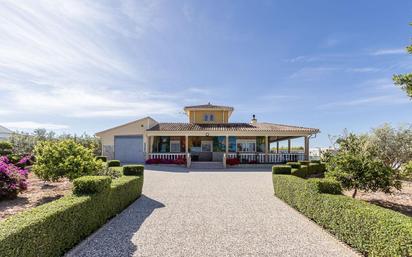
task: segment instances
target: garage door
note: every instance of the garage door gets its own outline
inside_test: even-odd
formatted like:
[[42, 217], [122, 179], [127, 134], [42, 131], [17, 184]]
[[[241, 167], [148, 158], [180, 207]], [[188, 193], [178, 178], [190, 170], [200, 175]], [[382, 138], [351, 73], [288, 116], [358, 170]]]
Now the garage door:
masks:
[[143, 136], [139, 135], [134, 135], [132, 136], [115, 136], [114, 141], [114, 155], [116, 160], [120, 160], [121, 164], [140, 163], [144, 163], [143, 140]]

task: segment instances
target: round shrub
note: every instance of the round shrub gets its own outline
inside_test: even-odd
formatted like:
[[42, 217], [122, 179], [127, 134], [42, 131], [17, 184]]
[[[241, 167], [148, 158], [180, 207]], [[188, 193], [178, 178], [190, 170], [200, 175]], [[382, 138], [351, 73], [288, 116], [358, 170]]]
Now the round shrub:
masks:
[[1, 156], [0, 159], [0, 199], [12, 199], [16, 197], [21, 192], [27, 189], [27, 174], [28, 176], [27, 170], [20, 168], [9, 162], [9, 159], [5, 156]]
[[273, 166], [272, 167], [272, 173], [275, 174], [291, 174], [291, 170], [292, 170], [291, 166], [287, 165], [275, 165]]
[[287, 162], [286, 165], [288, 165], [292, 167], [292, 169], [297, 169], [301, 168], [301, 163], [297, 162]]
[[110, 160], [107, 162], [107, 166], [110, 167], [120, 167], [121, 165], [120, 161], [118, 160]]
[[96, 160], [101, 160], [103, 162], [107, 162], [107, 156], [98, 156], [97, 155]]
[[77, 195], [90, 194], [98, 193], [109, 189], [111, 184], [111, 177], [107, 176], [84, 176], [73, 180], [73, 193]]
[[142, 176], [144, 173], [144, 166], [142, 165], [127, 165], [123, 166], [123, 174], [127, 176]]
[[35, 146], [34, 153], [36, 157], [36, 161], [33, 166], [32, 169], [35, 174], [42, 179], [48, 181], [55, 181], [62, 177], [66, 177], [72, 180], [79, 177], [87, 175], [93, 175], [103, 168], [103, 164], [100, 160], [96, 160], [91, 150], [74, 141], [75, 140], [67, 139], [69, 140], [53, 141], [41, 141]]

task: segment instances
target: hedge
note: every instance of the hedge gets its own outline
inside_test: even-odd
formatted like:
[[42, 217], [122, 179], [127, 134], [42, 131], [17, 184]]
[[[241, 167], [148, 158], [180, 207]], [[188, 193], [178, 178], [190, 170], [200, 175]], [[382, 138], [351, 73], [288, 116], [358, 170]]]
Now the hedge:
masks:
[[107, 162], [107, 156], [98, 156], [97, 155], [96, 160], [100, 160], [104, 162]]
[[139, 197], [141, 193], [143, 182], [143, 177], [129, 176], [125, 176], [112, 181], [110, 189], [96, 194], [79, 196], [71, 195], [15, 215], [5, 220], [0, 222], [0, 256], [17, 257], [34, 257], [38, 256], [47, 257], [61, 256], [70, 249], [97, 229], [107, 222], [107, 220], [120, 212]]
[[292, 169], [297, 169], [301, 168], [301, 163], [297, 162], [288, 162], [285, 164], [291, 166]]
[[342, 188], [339, 182], [333, 179], [329, 179], [311, 178], [312, 179], [308, 179], [307, 182], [313, 185], [319, 193], [338, 194], [342, 194]]
[[111, 177], [107, 176], [84, 176], [73, 180], [73, 193], [77, 195], [88, 194], [92, 194], [102, 192], [109, 189], [112, 181]]
[[119, 160], [110, 160], [107, 162], [107, 166], [110, 167], [117, 167], [121, 166], [121, 164]]
[[127, 165], [123, 166], [123, 174], [127, 176], [142, 176], [144, 172], [144, 166], [142, 165]]
[[402, 214], [374, 205], [342, 195], [323, 194], [318, 191], [314, 183], [304, 179], [293, 176], [283, 175], [272, 175], [275, 195], [332, 233], [339, 239], [352, 246], [365, 255], [381, 257], [387, 256], [396, 257], [412, 256], [412, 219]]
[[291, 166], [287, 165], [275, 165], [273, 166], [272, 167], [272, 173], [275, 174], [291, 174]]

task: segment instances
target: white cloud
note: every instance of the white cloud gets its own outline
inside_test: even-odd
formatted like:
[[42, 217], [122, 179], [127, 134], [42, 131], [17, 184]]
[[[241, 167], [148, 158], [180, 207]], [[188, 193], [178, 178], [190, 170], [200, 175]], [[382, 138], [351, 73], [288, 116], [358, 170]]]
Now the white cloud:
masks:
[[404, 54], [406, 54], [407, 53], [405, 49], [406, 48], [389, 48], [387, 49], [379, 49], [375, 51], [371, 52], [371, 55], [377, 56], [384, 55]]
[[151, 1], [140, 2], [125, 0], [120, 2], [118, 8], [104, 5], [100, 2], [89, 2], [77, 0], [60, 2], [48, 0], [30, 2], [4, 1], [0, 3], [0, 93], [0, 101], [10, 103], [1, 107], [0, 115], [25, 115], [36, 114], [45, 115], [56, 114], [67, 117], [80, 117], [125, 116], [135, 117], [153, 114], [168, 114], [176, 112], [177, 99], [182, 93], [176, 92], [169, 94], [158, 90], [152, 85], [148, 85], [145, 72], [146, 67], [133, 63], [133, 54], [118, 46], [119, 40], [127, 41], [128, 36], [136, 41], [147, 30], [160, 27], [161, 22], [156, 14], [159, 5]]
[[47, 123], [43, 123], [31, 121], [21, 121], [19, 122], [2, 122], [2, 125], [11, 129], [34, 129], [41, 128], [53, 130], [66, 129], [70, 128], [69, 127], [68, 125], [61, 124]]
[[393, 105], [410, 103], [410, 100], [403, 98], [398, 95], [381, 95], [379, 96], [373, 96], [355, 99], [353, 99], [345, 101], [340, 101], [328, 103], [319, 106], [320, 109], [326, 109], [332, 107], [352, 107], [376, 104], [382, 105]]

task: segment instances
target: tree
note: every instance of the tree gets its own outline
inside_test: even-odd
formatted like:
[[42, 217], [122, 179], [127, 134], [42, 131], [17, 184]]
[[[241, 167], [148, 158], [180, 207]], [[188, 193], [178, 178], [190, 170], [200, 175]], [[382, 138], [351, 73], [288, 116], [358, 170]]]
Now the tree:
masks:
[[36, 161], [32, 168], [33, 172], [42, 179], [48, 181], [55, 181], [62, 177], [66, 177], [72, 180], [80, 176], [97, 174], [103, 168], [103, 164], [100, 160], [96, 160], [92, 152], [92, 150], [85, 147], [71, 139], [65, 139], [67, 140], [51, 141], [40, 141], [35, 145], [34, 153], [36, 157]]
[[[394, 84], [400, 87], [406, 92], [408, 96], [412, 98], [412, 73], [407, 73], [409, 74], [395, 74], [393, 77]], [[406, 49], [409, 54], [412, 54], [412, 45], [408, 46], [407, 45]], [[409, 24], [412, 25], [412, 23]]]
[[400, 189], [402, 184], [390, 167], [386, 166], [380, 159], [376, 157], [375, 150], [368, 142], [369, 139], [367, 135], [362, 135], [358, 136], [354, 134], [350, 133], [346, 136], [338, 139], [337, 142], [339, 148], [336, 154], [332, 155], [326, 164], [328, 171], [327, 176], [332, 177], [339, 181], [344, 189], [355, 189], [351, 197], [355, 198], [358, 190], [371, 191], [375, 192], [379, 190], [389, 194], [393, 188]]
[[400, 172], [407, 163], [412, 160], [412, 124], [404, 125], [398, 128], [394, 128], [389, 124], [385, 124], [381, 126], [372, 130], [371, 136], [369, 138], [370, 143], [373, 147], [378, 158], [384, 162], [384, 164], [394, 170], [395, 173], [400, 176], [402, 175]]

